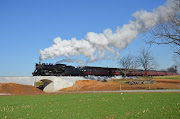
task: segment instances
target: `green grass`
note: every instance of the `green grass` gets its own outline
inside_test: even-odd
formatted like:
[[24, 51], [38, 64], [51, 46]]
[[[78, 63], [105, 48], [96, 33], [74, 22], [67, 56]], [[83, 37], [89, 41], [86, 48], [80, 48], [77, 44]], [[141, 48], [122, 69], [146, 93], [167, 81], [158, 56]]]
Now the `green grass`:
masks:
[[154, 76], [151, 78], [156, 79], [169, 79], [180, 80], [180, 75], [173, 75], [171, 76]]
[[0, 96], [0, 119], [6, 118], [21, 119], [28, 119], [26, 118], [32, 119], [36, 118], [37, 119], [59, 119], [57, 118], [66, 119], [116, 119], [120, 118], [120, 119], [124, 118], [131, 119], [143, 118], [148, 119], [172, 119], [170, 118], [176, 119], [180, 118], [180, 93], [122, 93], [124, 94], [118, 93], [104, 93], [100, 94], [73, 94], [51, 95], [45, 95], [23, 96]]
[[180, 75], [172, 75], [168, 76], [159, 76], [145, 77], [140, 77], [136, 80], [144, 80], [149, 79], [147, 80], [152, 79], [167, 79], [180, 80]]
[[36, 82], [36, 87], [41, 86], [39, 85], [43, 85], [45, 84], [41, 81], [37, 81], [39, 82]]

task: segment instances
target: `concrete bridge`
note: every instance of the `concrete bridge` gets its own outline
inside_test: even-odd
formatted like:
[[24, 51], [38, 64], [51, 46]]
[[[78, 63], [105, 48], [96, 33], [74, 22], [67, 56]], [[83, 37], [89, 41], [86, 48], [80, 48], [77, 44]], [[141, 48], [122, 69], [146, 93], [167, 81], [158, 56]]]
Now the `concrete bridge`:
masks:
[[59, 90], [64, 88], [73, 86], [74, 83], [75, 85], [75, 81], [80, 80], [102, 80], [106, 79], [107, 80], [113, 78], [117, 79], [118, 78], [122, 78], [122, 76], [114, 77], [107, 77], [91, 76], [86, 77], [78, 76], [23, 76], [19, 77], [0, 77], [0, 83], [15, 83], [25, 85], [29, 85], [37, 87], [36, 86], [36, 82], [38, 81], [42, 81], [44, 83], [43, 87], [43, 91], [48, 92], [55, 92]]
[[23, 77], [0, 77], [0, 83], [15, 83], [19, 84], [28, 85], [36, 86], [36, 82], [38, 81], [42, 81], [44, 84], [43, 91], [48, 92], [55, 92], [63, 88], [74, 86], [72, 85], [75, 84], [76, 79], [77, 80], [86, 80], [84, 79], [88, 80], [87, 78], [81, 77], [63, 76], [58, 77], [56, 76], [25, 76]]

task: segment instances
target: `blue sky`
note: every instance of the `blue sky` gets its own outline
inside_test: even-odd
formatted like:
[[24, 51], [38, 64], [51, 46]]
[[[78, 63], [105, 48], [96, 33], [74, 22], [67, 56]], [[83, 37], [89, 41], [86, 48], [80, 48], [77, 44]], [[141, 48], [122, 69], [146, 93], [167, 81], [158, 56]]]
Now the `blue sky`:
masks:
[[[80, 40], [84, 38], [88, 32], [92, 32], [101, 33], [104, 29], [109, 28], [115, 31], [118, 26], [122, 27], [123, 24], [127, 24], [130, 20], [133, 20], [132, 14], [135, 12], [143, 9], [144, 10], [151, 11], [152, 9], [164, 4], [167, 0], [0, 0], [0, 44], [1, 42], [0, 51], [0, 76], [31, 76], [35, 68], [35, 63], [39, 62], [39, 50], [49, 47], [53, 44], [53, 39], [59, 36], [63, 39], [69, 39], [74, 37]], [[159, 69], [165, 69], [169, 67], [174, 64], [173, 59], [172, 61], [173, 53], [169, 46], [161, 46], [153, 45], [150, 49], [155, 58], [159, 65]], [[141, 37], [144, 34], [141, 34], [127, 47], [119, 52], [121, 56], [125, 55], [130, 52], [133, 54], [137, 54], [142, 47], [147, 47]], [[109, 60], [105, 59], [107, 60], [102, 60], [88, 64], [92, 66], [118, 67], [117, 60]], [[63, 59], [63, 57], [61, 58], [49, 59], [41, 62], [54, 63]], [[78, 64], [66, 63], [70, 65], [78, 66]]]

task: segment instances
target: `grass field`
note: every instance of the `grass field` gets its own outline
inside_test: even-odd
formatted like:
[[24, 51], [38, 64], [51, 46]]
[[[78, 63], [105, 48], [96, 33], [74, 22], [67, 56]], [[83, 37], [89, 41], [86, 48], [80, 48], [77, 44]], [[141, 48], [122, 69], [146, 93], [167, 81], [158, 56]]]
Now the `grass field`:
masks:
[[45, 84], [41, 81], [37, 81], [39, 82], [36, 82], [36, 87], [41, 86], [39, 85], [43, 85]]
[[[144, 80], [149, 79], [147, 80], [152, 79], [169, 79], [176, 80], [180, 80], [180, 75], [171, 75], [167, 76], [158, 76], [144, 77], [137, 77], [139, 78], [135, 80]], [[111, 82], [117, 82], [122, 81], [126, 80], [124, 81], [129, 80], [134, 80], [130, 78], [126, 79], [127, 80], [123, 79], [125, 80], [120, 79], [116, 79], [108, 80]]]
[[46, 119], [52, 119], [50, 118], [56, 119], [58, 118], [65, 119], [116, 119], [120, 118], [121, 119], [128, 118], [133, 119], [137, 118], [158, 119], [176, 119], [180, 118], [180, 93], [122, 93], [103, 93], [99, 94], [72, 94], [50, 95], [44, 95], [22, 96], [0, 96], [0, 119], [7, 118], [20, 119], [24, 119], [28, 118], [33, 119], [33, 118]]
[[180, 75], [173, 75], [171, 76], [154, 76], [151, 78], [156, 79], [169, 79], [180, 80]]

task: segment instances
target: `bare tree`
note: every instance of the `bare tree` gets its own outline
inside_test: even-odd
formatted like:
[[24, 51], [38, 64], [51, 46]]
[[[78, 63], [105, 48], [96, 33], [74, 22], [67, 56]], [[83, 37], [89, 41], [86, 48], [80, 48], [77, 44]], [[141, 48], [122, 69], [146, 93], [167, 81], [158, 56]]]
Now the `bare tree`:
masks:
[[178, 66], [176, 67], [180, 68], [180, 55], [175, 54], [173, 57], [174, 63]]
[[170, 67], [166, 70], [168, 71], [177, 73], [177, 65], [175, 65]]
[[173, 56], [174, 63], [177, 67], [177, 73], [179, 73], [180, 75], [180, 55], [176, 54]]
[[137, 58], [137, 62], [139, 65], [140, 66], [144, 69], [145, 73], [145, 76], [147, 76], [147, 71], [150, 70], [155, 69], [157, 65], [157, 64], [154, 58], [151, 54], [149, 50], [147, 49], [145, 49], [143, 48], [140, 53], [138, 57]]
[[174, 0], [174, 4], [176, 4], [176, 7], [172, 8], [173, 9], [177, 12], [171, 12], [166, 10], [164, 11], [167, 16], [167, 18], [166, 19], [162, 19], [162, 18], [158, 20], [158, 22], [155, 27], [148, 30], [148, 34], [147, 37], [149, 39], [145, 41], [149, 44], [156, 44], [160, 45], [163, 44], [167, 44], [171, 46], [175, 53], [178, 53], [176, 54], [180, 55], [180, 0]]
[[122, 57], [119, 61], [120, 66], [124, 68], [124, 70], [122, 70], [124, 74], [124, 76], [125, 78], [130, 69], [132, 69], [136, 68], [137, 64], [136, 65], [135, 58], [133, 56], [129, 55]]

